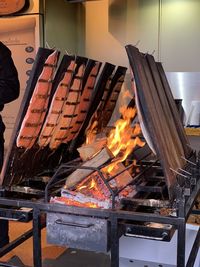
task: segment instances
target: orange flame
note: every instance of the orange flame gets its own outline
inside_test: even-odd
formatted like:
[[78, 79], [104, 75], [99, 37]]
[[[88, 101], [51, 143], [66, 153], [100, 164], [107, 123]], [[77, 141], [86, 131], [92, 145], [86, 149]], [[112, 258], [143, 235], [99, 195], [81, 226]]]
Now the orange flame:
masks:
[[145, 145], [145, 142], [141, 141], [139, 137], [137, 136], [140, 134], [141, 130], [139, 124], [135, 124], [132, 128], [131, 123], [131, 121], [133, 117], [134, 117], [136, 113], [136, 109], [134, 108], [128, 108], [124, 106], [120, 108], [120, 112], [122, 115], [122, 119], [119, 119], [115, 124], [115, 128], [111, 131], [107, 141], [108, 148], [109, 148], [117, 159], [114, 163], [110, 164], [106, 169], [106, 172], [110, 173], [118, 162], [123, 162], [136, 146], [140, 146], [141, 147]]
[[93, 178], [89, 187], [89, 189], [95, 188], [93, 189], [97, 190], [96, 182], [94, 180]]
[[80, 191], [85, 188], [88, 188], [86, 187], [88, 186], [84, 185], [77, 188], [79, 191]]
[[[107, 145], [108, 147], [115, 157], [115, 161], [105, 168], [103, 170], [104, 173], [112, 174], [112, 172], [117, 173], [118, 163], [125, 161], [129, 154], [133, 151], [136, 146], [140, 146], [141, 147], [145, 145], [145, 143], [138, 136], [141, 132], [140, 124], [136, 123], [132, 127], [132, 120], [136, 114], [136, 108], [128, 108], [125, 106], [120, 107], [121, 119], [116, 121], [114, 129], [111, 130], [107, 139]], [[90, 144], [95, 140], [97, 121], [94, 121], [87, 132], [87, 143]], [[94, 179], [90, 179], [92, 180], [86, 185], [81, 185], [77, 188], [78, 192], [87, 188], [88, 190], [93, 189], [98, 191], [98, 187]]]
[[97, 131], [96, 133], [96, 128], [98, 124], [99, 123], [95, 120], [92, 124], [87, 131], [86, 140], [86, 144], [92, 144], [90, 143], [94, 142], [96, 135]]

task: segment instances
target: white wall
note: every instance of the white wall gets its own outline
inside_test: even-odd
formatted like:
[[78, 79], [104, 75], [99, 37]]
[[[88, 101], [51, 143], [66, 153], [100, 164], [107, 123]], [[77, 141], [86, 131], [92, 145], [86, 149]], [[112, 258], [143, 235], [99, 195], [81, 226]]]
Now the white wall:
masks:
[[129, 65], [124, 47], [127, 43], [135, 45], [139, 39], [140, 41], [138, 46], [141, 51], [151, 53], [155, 50], [154, 56], [158, 60], [162, 61], [166, 71], [185, 71], [189, 72], [200, 71], [200, 32], [199, 28], [200, 22], [200, 0], [108, 0], [100, 0], [85, 3], [85, 16], [86, 20], [85, 37], [85, 55], [89, 57], [96, 58], [103, 61], [110, 61], [119, 65]]
[[63, 0], [46, 0], [45, 3], [45, 42], [51, 47], [55, 47], [64, 53], [66, 51], [71, 54], [81, 52], [84, 48], [84, 36], [81, 35], [84, 28], [84, 19], [81, 25], [83, 12], [80, 12], [80, 8], [81, 4], [72, 4], [68, 3]]
[[161, 59], [164, 64], [166, 71], [193, 72], [200, 72], [200, 0], [163, 0], [162, 3], [161, 26]]
[[145, 51], [151, 52], [154, 50], [158, 51], [157, 33], [158, 31], [158, 11], [157, 0], [152, 0], [151, 5], [147, 4], [151, 1], [143, 0], [138, 1], [130, 0], [102, 0], [100, 1], [89, 2], [85, 3], [86, 11], [85, 50], [86, 56], [98, 59], [104, 61], [109, 61], [115, 64], [128, 66], [128, 61], [125, 49], [125, 45], [130, 44], [136, 44], [140, 39], [139, 47]]

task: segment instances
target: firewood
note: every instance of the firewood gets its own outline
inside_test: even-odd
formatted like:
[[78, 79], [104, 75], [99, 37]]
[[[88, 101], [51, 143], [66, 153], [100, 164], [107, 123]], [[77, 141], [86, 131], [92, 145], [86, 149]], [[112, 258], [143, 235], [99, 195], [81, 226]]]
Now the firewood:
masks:
[[79, 153], [82, 160], [85, 161], [89, 160], [90, 159], [100, 151], [101, 151], [104, 146], [106, 145], [107, 141], [106, 137], [98, 140], [93, 143], [85, 145], [82, 146], [77, 149]]
[[[87, 167], [100, 167], [107, 162], [113, 158], [113, 155], [111, 151], [106, 147], [105, 147], [95, 156], [91, 159], [84, 163], [82, 166]], [[65, 186], [66, 189], [72, 187], [81, 181], [93, 172], [93, 170], [89, 169], [77, 169], [77, 170], [67, 177], [66, 181]]]
[[118, 189], [119, 188], [124, 186], [131, 182], [133, 179], [133, 178], [129, 172], [128, 170], [124, 170], [125, 168], [123, 164], [122, 163], [118, 163], [117, 166], [118, 168], [116, 174], [119, 173], [118, 177], [117, 175], [115, 179], [116, 181]]

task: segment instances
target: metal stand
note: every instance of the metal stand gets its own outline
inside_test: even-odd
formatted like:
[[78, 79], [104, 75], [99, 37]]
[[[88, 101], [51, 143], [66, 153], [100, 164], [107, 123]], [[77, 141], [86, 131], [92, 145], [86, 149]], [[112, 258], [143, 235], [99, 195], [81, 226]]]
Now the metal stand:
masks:
[[41, 220], [40, 211], [37, 207], [33, 209], [33, 230], [34, 228], [33, 235], [33, 262], [35, 267], [41, 267], [42, 265], [42, 259], [41, 254], [42, 256], [41, 249]]
[[[108, 231], [110, 235], [111, 266], [112, 267], [119, 267], [119, 237], [126, 232], [121, 232], [121, 224], [130, 224], [127, 222], [150, 223], [148, 222], [171, 225], [177, 230], [177, 267], [193, 267], [197, 254], [200, 241], [200, 229], [198, 232], [188, 259], [188, 263], [185, 263], [186, 221], [191, 213], [196, 199], [200, 190], [200, 179], [197, 179], [195, 183], [191, 186], [190, 194], [186, 195], [190, 188], [187, 188], [177, 185], [176, 192], [176, 205], [175, 209], [178, 213], [174, 216], [160, 215], [156, 213], [152, 213], [133, 211], [118, 209], [110, 210], [112, 209], [97, 209], [68, 206], [60, 204], [53, 204], [40, 200], [36, 201], [13, 199], [0, 197], [0, 212], [3, 206], [9, 207], [26, 208], [32, 209], [33, 213], [33, 231], [23, 234], [14, 244], [10, 244], [0, 250], [0, 255], [4, 255], [12, 249], [23, 242], [33, 234], [33, 257], [34, 267], [42, 267], [41, 235], [41, 214], [46, 214], [50, 213], [59, 214], [65, 214], [67, 217], [73, 215], [83, 216], [86, 218], [97, 218], [102, 219], [108, 222], [110, 226]], [[6, 263], [2, 263], [2, 265]]]
[[[20, 206], [31, 207], [33, 208], [33, 255], [34, 267], [42, 267], [41, 236], [41, 214], [50, 212], [72, 214], [87, 214], [87, 216], [101, 217], [103, 218], [107, 217], [109, 219], [111, 227], [111, 267], [119, 267], [119, 222], [123, 220], [146, 221], [156, 222], [157, 223], [170, 224], [175, 226], [178, 232], [177, 243], [177, 266], [182, 267], [189, 267], [193, 266], [198, 251], [198, 247], [200, 243], [200, 229], [198, 232], [195, 240], [187, 263], [185, 265], [185, 228], [186, 226], [184, 218], [176, 217], [166, 217], [153, 214], [148, 214], [124, 211], [117, 213], [114, 211], [102, 210], [101, 214], [94, 209], [77, 208], [69, 207], [57, 204], [41, 203], [19, 200], [18, 200], [16, 204], [16, 200], [4, 199], [0, 199], [0, 204], [4, 203], [9, 204], [13, 206], [17, 204]], [[6, 248], [1, 250], [1, 255], [5, 255], [9, 251]], [[28, 238], [32, 235], [29, 233], [24, 236], [20, 237], [25, 241], [25, 236]], [[9, 265], [5, 265], [5, 263], [0, 263], [3, 266], [15, 266]]]

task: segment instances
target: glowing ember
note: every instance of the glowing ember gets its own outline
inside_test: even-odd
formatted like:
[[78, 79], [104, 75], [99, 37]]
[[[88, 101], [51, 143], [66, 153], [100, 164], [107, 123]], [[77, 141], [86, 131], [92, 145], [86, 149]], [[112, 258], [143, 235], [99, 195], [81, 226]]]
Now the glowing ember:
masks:
[[95, 188], [93, 189], [97, 190], [97, 187], [95, 182], [93, 178], [92, 180], [89, 188], [90, 189]]
[[77, 186], [74, 192], [75, 192], [75, 194], [79, 192], [86, 196], [94, 198], [98, 200], [105, 200], [109, 198], [110, 198], [110, 193], [109, 191], [102, 180], [99, 176], [97, 172], [95, 172], [89, 176], [80, 183]]
[[83, 188], [84, 189], [88, 187], [85, 185], [83, 186], [78, 187], [78, 189], [80, 192]]
[[98, 204], [97, 204], [90, 202], [86, 202], [82, 203], [78, 201], [72, 200], [74, 199], [69, 199], [65, 197], [55, 197], [53, 198], [52, 198], [50, 202], [53, 203], [65, 204], [71, 206], [86, 207], [95, 208], [99, 208]]

